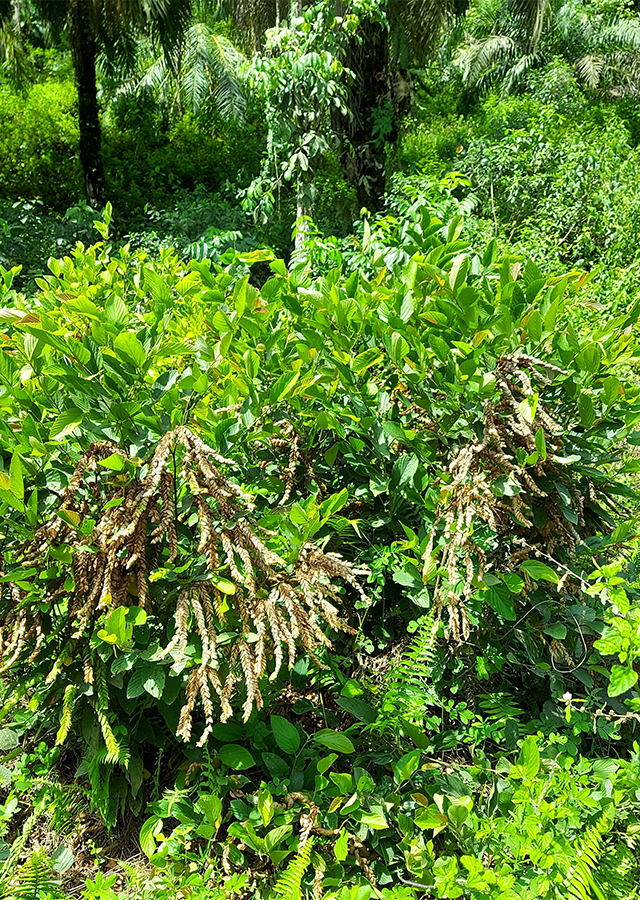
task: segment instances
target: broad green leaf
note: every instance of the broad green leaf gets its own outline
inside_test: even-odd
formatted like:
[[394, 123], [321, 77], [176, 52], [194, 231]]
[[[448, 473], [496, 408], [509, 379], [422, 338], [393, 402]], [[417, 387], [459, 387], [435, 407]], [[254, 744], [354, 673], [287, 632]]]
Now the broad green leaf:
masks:
[[564, 640], [567, 635], [567, 630], [566, 626], [561, 623], [553, 623], [555, 624], [548, 625], [543, 628], [544, 633], [545, 633], [557, 640]]
[[146, 358], [146, 353], [142, 344], [138, 338], [129, 332], [122, 332], [114, 339], [114, 350], [117, 356], [125, 362], [132, 365], [136, 368], [140, 368], [144, 365]]
[[296, 754], [300, 746], [300, 734], [297, 728], [285, 718], [278, 715], [272, 715], [270, 721], [271, 726], [275, 741], [280, 749], [289, 755]]
[[214, 586], [223, 593], [229, 595], [234, 595], [237, 590], [235, 583], [229, 580], [216, 575], [211, 575], [211, 581]]
[[54, 852], [51, 857], [52, 870], [61, 875], [68, 871], [74, 865], [74, 855], [72, 851], [62, 843]]
[[258, 375], [260, 367], [260, 356], [253, 350], [248, 348], [243, 357], [245, 365], [245, 370], [250, 380], [254, 380]]
[[378, 348], [371, 348], [358, 354], [351, 364], [351, 369], [354, 374], [358, 375], [377, 364], [384, 358], [381, 352]]
[[139, 839], [141, 848], [145, 855], [150, 858], [156, 850], [156, 843], [154, 837], [162, 832], [163, 820], [157, 816], [153, 816], [147, 819], [141, 828]]
[[166, 674], [166, 669], [158, 663], [136, 664], [127, 686], [127, 697], [130, 699], [138, 697], [146, 692], [156, 699], [159, 699], [165, 686]]
[[559, 582], [559, 577], [555, 571], [545, 564], [537, 560], [526, 560], [520, 564], [520, 568], [536, 581], [544, 580], [557, 585]]
[[221, 761], [226, 765], [235, 770], [242, 770], [252, 768], [256, 765], [254, 758], [250, 752], [242, 746], [235, 744], [227, 744], [220, 748], [218, 755]]
[[421, 808], [415, 817], [414, 822], [420, 829], [424, 830], [433, 829], [440, 830], [448, 824], [447, 816], [442, 814], [436, 805], [433, 804], [427, 808]]
[[99, 461], [99, 464], [105, 468], [114, 471], [122, 471], [124, 467], [125, 463], [124, 457], [118, 453], [114, 453], [104, 459]]
[[417, 749], [403, 755], [393, 766], [394, 777], [397, 784], [402, 785], [405, 781], [409, 780], [420, 764], [421, 752]]
[[608, 693], [610, 697], [616, 697], [626, 692], [636, 685], [638, 681], [638, 673], [634, 671], [631, 667], [614, 664], [611, 669], [610, 682], [609, 681]]
[[327, 728], [316, 732], [313, 736], [313, 740], [331, 750], [341, 753], [345, 753], [349, 754], [354, 752], [355, 748], [351, 740], [345, 734]]
[[389, 824], [383, 812], [381, 811], [365, 813], [367, 812], [360, 813], [359, 820], [362, 824], [366, 825], [374, 830], [383, 830], [389, 827]]
[[287, 824], [275, 827], [266, 833], [264, 840], [266, 850], [269, 852], [277, 847], [284, 840], [292, 834], [292, 826]]
[[513, 595], [509, 588], [503, 585], [498, 584], [489, 588], [483, 595], [490, 607], [501, 617], [509, 621], [515, 621], [517, 617], [514, 605]]
[[14, 452], [12, 456], [10, 467], [10, 484], [9, 489], [14, 496], [21, 500], [24, 499], [24, 487], [22, 465], [18, 453]]
[[217, 825], [222, 812], [222, 803], [219, 797], [215, 794], [201, 793], [196, 801], [196, 805], [204, 814], [209, 824], [213, 826]]
[[324, 774], [338, 758], [338, 754], [332, 753], [328, 755], [328, 756], [318, 760], [316, 767], [319, 774]]
[[2, 728], [0, 731], [0, 751], [4, 752], [12, 750], [19, 746], [19, 739], [17, 734], [13, 730], [6, 728]]
[[280, 376], [271, 389], [269, 397], [270, 403], [274, 404], [281, 401], [290, 393], [300, 376], [300, 371], [288, 372]]
[[50, 430], [50, 440], [62, 440], [70, 434], [83, 422], [84, 416], [81, 410], [75, 409], [71, 409], [63, 412], [58, 415], [52, 424]]
[[518, 764], [525, 775], [529, 778], [535, 778], [540, 768], [540, 755], [535, 735], [529, 735], [523, 742], [520, 754], [518, 760]]
[[290, 775], [291, 768], [290, 764], [277, 755], [263, 750], [262, 755], [262, 759], [264, 764], [267, 768], [272, 779], [277, 779], [282, 780], [286, 778]]
[[258, 792], [258, 800], [257, 805], [259, 814], [260, 814], [263, 826], [267, 826], [273, 818], [274, 812], [274, 803], [272, 794], [266, 787]]
[[344, 861], [346, 859], [348, 852], [348, 834], [345, 828], [342, 828], [339, 836], [334, 846], [334, 850], [335, 858], [340, 861]]

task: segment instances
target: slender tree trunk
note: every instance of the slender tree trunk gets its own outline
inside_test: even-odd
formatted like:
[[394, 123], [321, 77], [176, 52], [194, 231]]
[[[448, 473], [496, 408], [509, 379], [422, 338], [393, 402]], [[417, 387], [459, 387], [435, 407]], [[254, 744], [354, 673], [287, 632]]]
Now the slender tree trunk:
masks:
[[[308, 221], [299, 220], [313, 217], [313, 206], [308, 201], [309, 193], [313, 192], [315, 177], [310, 169], [306, 173], [298, 172], [296, 187], [296, 213], [297, 229], [295, 237], [295, 250], [299, 251], [304, 248], [310, 228]], [[302, 0], [291, 0], [290, 7], [290, 19], [299, 18], [302, 14]]]
[[101, 143], [101, 130], [97, 97], [96, 76], [96, 45], [92, 20], [94, 9], [93, 0], [69, 0], [69, 21], [72, 52], [78, 95], [79, 135], [79, 154], [84, 178], [87, 201], [92, 207], [99, 207], [105, 202], [105, 185]]
[[375, 121], [374, 112], [389, 94], [389, 39], [387, 30], [382, 24], [364, 21], [362, 28], [362, 40], [351, 42], [350, 57], [347, 63], [355, 75], [349, 87], [348, 106], [353, 116], [344, 126], [351, 147], [344, 152], [343, 163], [350, 180], [357, 190], [359, 205], [375, 213], [380, 207], [386, 181], [384, 140], [374, 134]]

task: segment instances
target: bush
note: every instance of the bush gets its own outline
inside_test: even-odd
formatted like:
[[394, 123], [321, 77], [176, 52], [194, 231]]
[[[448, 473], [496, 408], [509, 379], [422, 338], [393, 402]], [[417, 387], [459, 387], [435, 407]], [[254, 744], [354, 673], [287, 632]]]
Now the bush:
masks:
[[62, 211], [83, 194], [82, 179], [78, 157], [78, 127], [76, 115], [77, 98], [75, 88], [70, 81], [58, 82], [49, 81], [32, 86], [24, 98], [4, 87], [0, 87], [0, 195], [7, 199], [40, 198], [48, 205]]
[[[401, 250], [413, 249], [409, 262], [386, 266], [394, 233], [385, 220], [369, 225], [348, 263], [330, 243], [289, 269], [267, 250], [184, 264], [169, 251], [159, 261], [102, 243], [55, 262], [28, 301], [11, 286], [16, 272], [3, 272], [0, 514], [3, 560], [0, 648], [12, 690], [4, 709], [17, 740], [30, 728], [55, 729], [95, 805], [109, 823], [152, 802], [140, 836], [143, 849], [161, 872], [233, 870], [255, 897], [295, 896], [319, 883], [338, 897], [375, 896], [373, 884], [405, 898], [404, 880], [444, 897], [582, 896], [595, 885], [605, 897], [637, 883], [638, 769], [632, 738], [640, 705], [637, 682], [639, 596], [629, 552], [634, 543], [632, 522], [620, 521], [620, 500], [632, 493], [614, 471], [623, 440], [637, 440], [638, 389], [621, 378], [620, 365], [630, 359], [637, 308], [579, 337], [566, 317], [566, 302], [581, 288], [580, 276], [547, 277], [528, 259], [500, 255], [494, 240], [479, 254], [462, 239], [460, 217], [447, 224], [416, 209]], [[151, 783], [161, 750], [178, 773], [176, 785]], [[259, 287], [251, 283], [251, 265], [270, 267]]]

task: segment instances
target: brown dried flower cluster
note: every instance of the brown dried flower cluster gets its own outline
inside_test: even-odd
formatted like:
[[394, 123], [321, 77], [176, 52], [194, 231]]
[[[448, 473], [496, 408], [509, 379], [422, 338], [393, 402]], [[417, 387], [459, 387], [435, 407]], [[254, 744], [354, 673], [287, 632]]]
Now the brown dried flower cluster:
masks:
[[[279, 433], [270, 438], [269, 443], [274, 451], [284, 451], [288, 453], [288, 460], [281, 477], [285, 485], [285, 490], [280, 500], [280, 505], [285, 505], [289, 500], [294, 487], [298, 470], [302, 467], [310, 481], [317, 485], [320, 495], [326, 493], [326, 487], [316, 474], [311, 463], [308, 452], [300, 449], [300, 436], [291, 423], [285, 420], [281, 420], [274, 423], [274, 427], [279, 428]], [[267, 466], [266, 460], [262, 465]]]
[[[523, 407], [534, 395], [531, 377], [544, 389], [561, 370], [543, 361], [526, 355], [515, 354], [502, 356], [497, 362], [495, 375], [500, 394], [497, 402], [484, 404], [483, 440], [477, 439], [457, 450], [449, 466], [451, 480], [444, 488], [444, 497], [424, 555], [425, 564], [429, 566], [436, 552], [440, 552], [439, 565], [447, 575], [437, 579], [435, 590], [435, 607], [438, 618], [447, 607], [450, 633], [457, 640], [467, 639], [470, 631], [467, 603], [477, 583], [484, 575], [487, 562], [485, 553], [474, 539], [474, 530], [479, 522], [487, 523], [507, 551], [515, 534], [526, 535], [526, 549], [518, 551], [506, 562], [507, 568], [526, 556], [534, 555], [538, 547], [549, 557], [559, 543], [573, 548], [580, 537], [578, 528], [584, 528], [584, 497], [571, 485], [567, 485], [578, 523], [576, 528], [560, 511], [557, 497], [548, 495], [538, 484], [536, 477], [553, 474], [556, 480], [561, 480], [553, 456], [562, 450], [562, 429], [551, 417], [540, 402]], [[514, 485], [510, 496], [497, 497], [491, 487], [499, 477], [507, 477]], [[541, 529], [534, 528], [533, 515], [535, 506], [541, 509], [545, 523]], [[526, 467], [517, 462], [518, 450], [537, 460]], [[547, 451], [541, 453], [536, 442], [536, 434], [541, 428]], [[439, 535], [441, 551], [434, 550]]]
[[[263, 703], [258, 683], [267, 673], [272, 658], [271, 681], [276, 678], [286, 656], [289, 667], [294, 664], [299, 647], [313, 656], [320, 647], [331, 645], [321, 626], [353, 632], [339, 614], [340, 592], [333, 579], [340, 579], [364, 595], [357, 578], [367, 573], [309, 543], [302, 548], [294, 570], [264, 543], [267, 533], [251, 522], [252, 498], [223, 474], [218, 465], [232, 465], [187, 428], [180, 426], [162, 438], [146, 468], [108, 442], [94, 444], [82, 455], [62, 499], [60, 515], [53, 515], [24, 549], [22, 563], [41, 570], [51, 548], [65, 543], [73, 546], [72, 569], [74, 587], [69, 591], [68, 571], [47, 587], [46, 603], [66, 602], [67, 640], [63, 655], [77, 644], [87, 641], [101, 615], [120, 606], [136, 605], [146, 609], [156, 605], [150, 593], [149, 569], [154, 555], [158, 565], [160, 545], [167, 547], [170, 563], [179, 556], [178, 533], [187, 539], [185, 553], [193, 555], [193, 549], [206, 560], [209, 578], [182, 589], [174, 613], [175, 634], [159, 656], [172, 659], [174, 671], [182, 671], [190, 635], [198, 634], [202, 649], [200, 662], [190, 671], [177, 734], [190, 741], [194, 709], [199, 697], [204, 711], [205, 729], [198, 744], [206, 742], [216, 717], [212, 695], [218, 696], [223, 722], [233, 714], [231, 702], [240, 682], [245, 685], [244, 718]], [[0, 633], [0, 655], [6, 668], [24, 656], [25, 647], [34, 659], [43, 643], [40, 604], [25, 602], [25, 592], [16, 584], [9, 584], [10, 602]], [[123, 479], [99, 465], [115, 453], [146, 475]], [[178, 509], [186, 509], [189, 517], [195, 508], [200, 532], [194, 535]], [[54, 681], [61, 667], [62, 655], [53, 666], [50, 679]], [[96, 526], [86, 535], [82, 525], [93, 517]], [[227, 642], [221, 645], [217, 637], [224, 629]]]

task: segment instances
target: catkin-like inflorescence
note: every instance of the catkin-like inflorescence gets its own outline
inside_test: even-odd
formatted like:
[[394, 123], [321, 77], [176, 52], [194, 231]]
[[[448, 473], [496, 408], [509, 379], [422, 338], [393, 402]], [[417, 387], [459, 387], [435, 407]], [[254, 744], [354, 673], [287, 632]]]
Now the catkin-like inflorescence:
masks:
[[[528, 555], [536, 555], [536, 547], [548, 554], [560, 543], [571, 548], [581, 539], [577, 529], [560, 511], [558, 497], [547, 493], [540, 485], [541, 480], [563, 482], [563, 477], [552, 457], [562, 450], [562, 430], [545, 409], [542, 400], [535, 395], [532, 378], [539, 384], [541, 392], [561, 370], [533, 357], [512, 353], [497, 360], [495, 375], [499, 395], [495, 401], [486, 401], [484, 409], [483, 436], [459, 447], [454, 453], [449, 466], [450, 481], [444, 486], [442, 501], [424, 553], [425, 566], [429, 566], [437, 554], [440, 573], [435, 585], [434, 600], [437, 617], [447, 609], [449, 632], [456, 641], [469, 638], [470, 626], [466, 608], [473, 591], [486, 572], [487, 560], [476, 534], [483, 523], [497, 536], [507, 570], [519, 562], [514, 555], [508, 556], [513, 537], [527, 538]], [[584, 527], [583, 499], [569, 484], [566, 489], [572, 496], [579, 527]], [[492, 488], [500, 477], [511, 484], [510, 496], [499, 496]], [[538, 530], [534, 524], [534, 513], [539, 507], [546, 525]], [[518, 461], [524, 456], [529, 461], [525, 465]]]
[[[300, 649], [314, 657], [321, 646], [331, 646], [323, 627], [350, 632], [354, 630], [339, 616], [340, 596], [336, 578], [365, 596], [358, 580], [368, 572], [306, 543], [293, 570], [266, 542], [270, 535], [252, 521], [253, 499], [221, 471], [220, 466], [234, 466], [183, 425], [162, 437], [149, 461], [143, 467], [110, 442], [98, 442], [83, 453], [62, 497], [63, 516], [53, 515], [23, 550], [21, 563], [41, 568], [49, 548], [65, 543], [74, 547], [71, 565], [58, 581], [47, 582], [47, 593], [38, 604], [24, 603], [25, 593], [16, 583], [5, 586], [10, 602], [0, 632], [0, 659], [5, 669], [21, 659], [36, 658], [44, 640], [41, 603], [53, 604], [57, 596], [66, 595], [67, 635], [76, 643], [84, 660], [84, 680], [98, 691], [97, 710], [102, 731], [112, 758], [119, 752], [105, 709], [106, 684], [103, 670], [96, 671], [88, 651], [89, 639], [100, 618], [119, 606], [138, 606], [154, 613], [154, 599], [149, 575], [164, 547], [167, 562], [174, 562], [181, 551], [187, 559], [199, 555], [206, 574], [179, 592], [173, 617], [173, 635], [158, 656], [170, 659], [176, 676], [188, 668], [185, 699], [176, 733], [185, 741], [191, 740], [196, 704], [202, 707], [205, 726], [198, 743], [204, 744], [218, 716], [225, 722], [233, 713], [233, 699], [241, 689], [244, 720], [261, 704], [260, 679], [276, 677], [285, 659], [292, 666]], [[123, 458], [130, 481], [115, 477], [99, 463], [116, 452]], [[291, 430], [292, 452], [289, 470], [292, 479], [298, 459], [298, 436]], [[198, 519], [191, 529], [180, 517], [179, 511], [190, 507]], [[51, 683], [61, 675], [63, 651], [46, 680]], [[65, 736], [73, 700], [70, 694], [60, 733]], [[198, 644], [196, 659], [187, 656], [187, 647], [195, 638]], [[87, 536], [81, 526], [91, 517], [96, 524]], [[227, 639], [220, 645], [218, 635], [225, 630]]]

